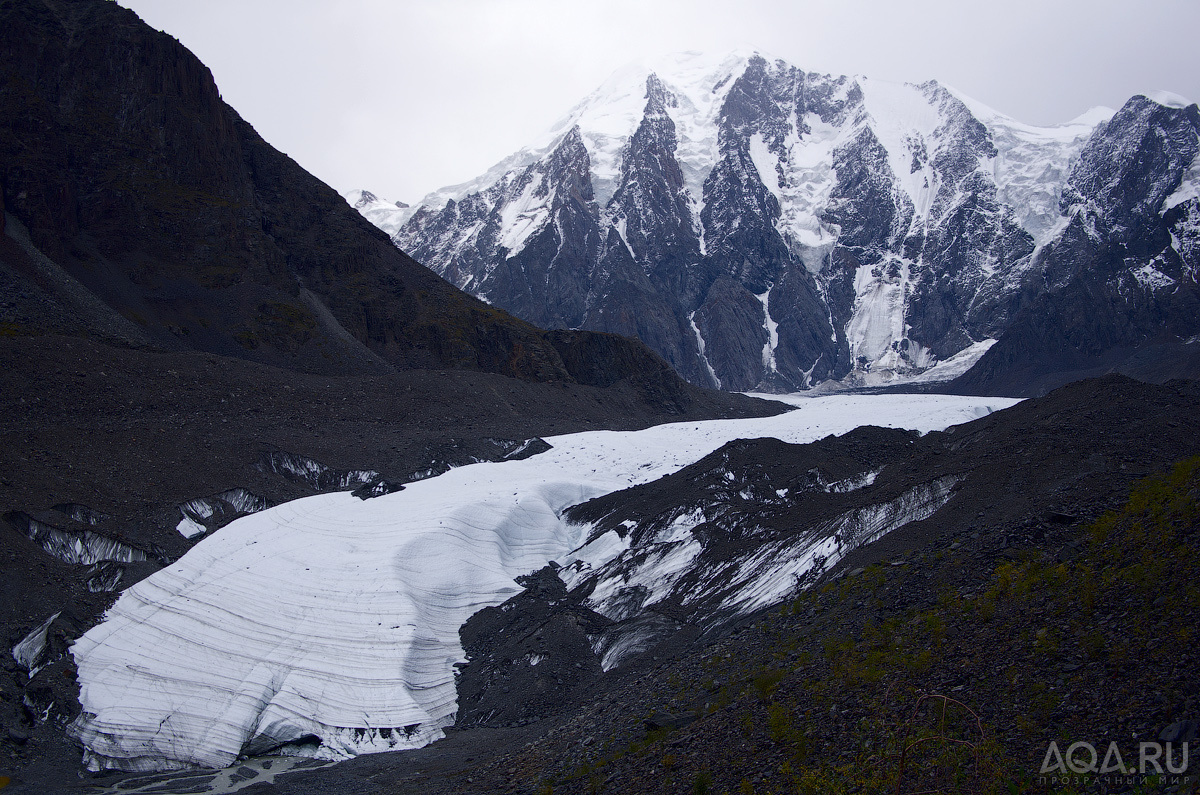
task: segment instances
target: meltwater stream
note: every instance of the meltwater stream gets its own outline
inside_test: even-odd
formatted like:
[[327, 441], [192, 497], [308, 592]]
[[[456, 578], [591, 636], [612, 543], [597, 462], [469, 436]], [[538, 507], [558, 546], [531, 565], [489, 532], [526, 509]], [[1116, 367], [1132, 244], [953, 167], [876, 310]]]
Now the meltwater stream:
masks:
[[773, 418], [671, 424], [635, 432], [591, 432], [548, 438], [553, 449], [526, 460], [468, 465], [365, 502], [345, 492], [299, 499], [237, 520], [206, 538], [174, 564], [126, 590], [102, 622], [74, 643], [83, 711], [70, 730], [84, 745], [88, 767], [140, 771], [229, 766], [239, 757], [280, 749], [292, 754], [332, 760], [369, 752], [418, 747], [440, 738], [457, 710], [453, 665], [464, 658], [457, 630], [474, 611], [501, 603], [519, 590], [513, 578], [568, 556], [587, 539], [587, 529], [559, 519], [565, 507], [669, 474], [737, 438], [773, 437], [798, 444], [868, 424], [928, 431], [967, 421], [1013, 404], [1012, 399], [909, 395], [827, 397], [795, 400], [799, 409]]

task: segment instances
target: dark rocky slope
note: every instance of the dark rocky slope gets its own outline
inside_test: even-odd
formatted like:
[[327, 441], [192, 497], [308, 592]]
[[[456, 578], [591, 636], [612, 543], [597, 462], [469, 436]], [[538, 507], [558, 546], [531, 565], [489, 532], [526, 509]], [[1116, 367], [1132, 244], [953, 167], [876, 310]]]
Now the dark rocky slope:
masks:
[[[380, 373], [411, 367], [467, 368], [538, 380], [590, 380], [577, 377], [542, 331], [461, 293], [400, 252], [330, 189], [265, 142], [222, 99], [208, 69], [172, 37], [146, 27], [132, 12], [102, 0], [11, 0], [0, 5], [0, 189], [5, 235], [0, 240], [0, 321], [8, 331], [77, 333], [135, 346], [203, 351], [325, 374]], [[640, 346], [610, 335], [589, 342], [650, 371], [659, 366]]]

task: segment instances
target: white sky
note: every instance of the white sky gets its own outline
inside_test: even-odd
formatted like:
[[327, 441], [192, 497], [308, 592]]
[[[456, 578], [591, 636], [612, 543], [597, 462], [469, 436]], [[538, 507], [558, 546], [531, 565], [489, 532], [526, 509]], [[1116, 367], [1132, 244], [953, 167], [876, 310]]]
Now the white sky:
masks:
[[643, 0], [202, 0], [119, 0], [153, 26], [176, 37], [210, 67], [224, 98], [268, 141], [339, 191], [362, 186], [388, 199], [413, 202], [437, 188], [471, 179], [538, 136], [623, 64], [636, 59], [685, 50], [757, 49], [809, 71], [918, 82], [933, 78], [1019, 120], [1036, 124], [1062, 123], [1099, 104], [1118, 108], [1134, 93], [1163, 90], [1200, 100], [1200, 0]]

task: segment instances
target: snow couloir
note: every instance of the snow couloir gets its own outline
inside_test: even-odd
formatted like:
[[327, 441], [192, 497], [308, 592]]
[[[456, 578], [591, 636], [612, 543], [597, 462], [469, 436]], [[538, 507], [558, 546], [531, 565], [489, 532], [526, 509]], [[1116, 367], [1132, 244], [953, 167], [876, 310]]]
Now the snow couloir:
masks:
[[931, 431], [976, 418], [1015, 403], [1014, 399], [893, 395], [811, 397], [790, 413], [771, 418], [670, 424], [636, 432], [590, 432], [550, 438], [553, 449], [528, 460], [468, 465], [365, 502], [347, 493], [324, 494], [291, 502], [237, 520], [202, 541], [178, 562], [125, 591], [100, 624], [74, 643], [82, 710], [70, 732], [85, 745], [85, 763], [92, 769], [152, 770], [226, 766], [241, 757], [274, 749], [332, 760], [369, 752], [418, 747], [441, 737], [457, 711], [453, 665], [464, 658], [457, 631], [469, 616], [520, 591], [513, 578], [572, 555], [588, 538], [588, 528], [561, 520], [563, 509], [591, 498], [670, 474], [734, 439], [768, 436], [799, 444], [868, 424]]

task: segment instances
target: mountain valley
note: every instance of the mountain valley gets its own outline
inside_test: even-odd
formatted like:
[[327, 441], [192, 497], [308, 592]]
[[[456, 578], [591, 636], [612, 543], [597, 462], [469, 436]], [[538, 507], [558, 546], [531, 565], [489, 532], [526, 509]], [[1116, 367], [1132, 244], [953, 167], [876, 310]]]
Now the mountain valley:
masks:
[[[1152, 92], [1055, 127], [1026, 126], [934, 81], [915, 86], [811, 73], [755, 53], [677, 56], [621, 70], [542, 138], [475, 180], [402, 207], [360, 190], [341, 196], [270, 145], [223, 100], [209, 70], [177, 40], [108, 0], [0, 0], [0, 630], [0, 790], [22, 794], [704, 793], [1194, 791], [1196, 766], [1155, 778], [1136, 768], [1141, 743], [1194, 743], [1200, 721], [1196, 668], [1200, 423], [1200, 107], [1174, 95]], [[1124, 767], [1084, 781], [1050, 767], [1049, 746], [1119, 745]]]

